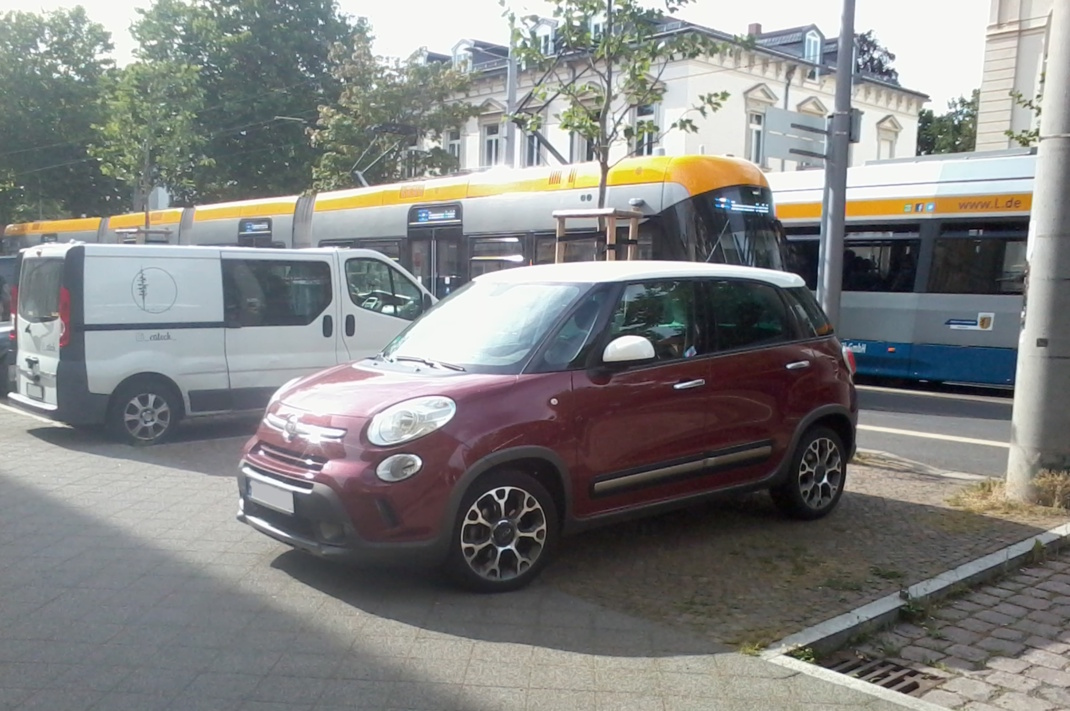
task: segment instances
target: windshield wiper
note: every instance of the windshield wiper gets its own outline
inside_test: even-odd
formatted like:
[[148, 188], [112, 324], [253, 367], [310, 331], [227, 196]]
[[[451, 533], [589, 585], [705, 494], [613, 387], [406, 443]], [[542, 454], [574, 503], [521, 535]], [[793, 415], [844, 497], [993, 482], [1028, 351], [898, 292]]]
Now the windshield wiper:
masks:
[[400, 355], [393, 357], [393, 361], [403, 361], [418, 362], [431, 367], [439, 367], [457, 371], [464, 372], [465, 370], [462, 366], [415, 356]]

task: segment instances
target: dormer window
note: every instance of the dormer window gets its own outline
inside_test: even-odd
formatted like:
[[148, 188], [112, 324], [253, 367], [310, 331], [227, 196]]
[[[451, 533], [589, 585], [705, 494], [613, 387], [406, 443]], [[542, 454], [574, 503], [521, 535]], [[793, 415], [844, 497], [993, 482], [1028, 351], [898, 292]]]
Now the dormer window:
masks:
[[548, 28], [539, 33], [538, 38], [541, 53], [545, 56], [553, 54], [554, 50], [553, 33], [552, 29]]
[[602, 34], [604, 29], [604, 21], [601, 17], [591, 19], [590, 24], [590, 32], [592, 41], [596, 42], [600, 40]]
[[815, 64], [820, 64], [822, 53], [822, 37], [815, 31], [812, 30], [805, 35], [804, 55], [804, 59], [808, 62]]
[[468, 41], [463, 41], [453, 48], [453, 65], [454, 69], [463, 72], [469, 71], [471, 64], [471, 56], [469, 52], [471, 45]]

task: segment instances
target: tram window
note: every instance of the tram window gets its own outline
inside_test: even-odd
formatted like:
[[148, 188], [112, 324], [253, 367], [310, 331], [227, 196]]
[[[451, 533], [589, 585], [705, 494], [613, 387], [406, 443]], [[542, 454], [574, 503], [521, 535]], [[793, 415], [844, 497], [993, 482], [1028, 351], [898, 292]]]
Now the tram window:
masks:
[[979, 294], [1021, 294], [1023, 290], [1025, 240], [950, 238], [938, 238], [935, 243], [932, 271], [928, 290], [932, 293]]
[[[567, 237], [565, 241], [565, 262], [598, 261], [604, 259], [606, 250], [603, 238], [593, 235], [589, 237]], [[556, 239], [552, 237], [540, 238], [537, 244], [536, 264], [551, 264], [555, 262]]]
[[472, 240], [470, 244], [471, 255], [470, 262], [470, 277], [474, 278], [479, 275], [525, 265], [526, 261], [523, 252], [523, 246], [520, 236], [489, 238]]
[[329, 247], [352, 248], [368, 249], [380, 252], [391, 259], [396, 262], [400, 262], [401, 252], [401, 246], [399, 241], [393, 240], [343, 239], [345, 240], [323, 240], [319, 242], [319, 247]]
[[795, 240], [789, 239], [787, 243], [787, 250], [788, 270], [802, 277], [810, 290], [817, 289], [818, 264], [819, 256], [819, 243], [816, 239], [806, 240]]
[[857, 242], [853, 240], [848, 242], [844, 257], [843, 291], [895, 292], [913, 292], [917, 265], [917, 256], [920, 249], [920, 242], [916, 240], [892, 240], [877, 242]]

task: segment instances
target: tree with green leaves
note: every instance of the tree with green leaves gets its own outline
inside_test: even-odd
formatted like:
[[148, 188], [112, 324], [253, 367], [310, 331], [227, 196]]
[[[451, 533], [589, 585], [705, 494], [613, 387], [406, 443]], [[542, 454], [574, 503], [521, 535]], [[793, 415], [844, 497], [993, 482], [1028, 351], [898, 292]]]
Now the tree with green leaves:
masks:
[[93, 134], [91, 126], [100, 119], [99, 91], [112, 63], [107, 54], [113, 49], [110, 36], [103, 26], [90, 20], [82, 7], [42, 13], [10, 12], [0, 14], [0, 135], [5, 138], [0, 145], [0, 226], [12, 222], [106, 213], [118, 197], [116, 182], [101, 173], [97, 162], [86, 151]]
[[199, 68], [198, 83], [204, 97], [204, 106], [196, 115], [197, 129], [206, 141], [205, 153], [215, 164], [197, 169], [191, 194], [201, 202], [299, 193], [309, 188], [320, 151], [309, 144], [308, 129], [317, 117], [320, 105], [336, 104], [341, 87], [330, 74], [330, 48], [350, 36], [351, 24], [332, 0], [157, 0], [136, 22], [132, 32], [140, 44], [136, 55], [144, 61], [162, 61]]
[[896, 56], [880, 43], [872, 29], [856, 36], [857, 57], [856, 62], [856, 71], [887, 81], [893, 84], [899, 85], [899, 77], [898, 72], [893, 66]]
[[932, 109], [923, 109], [919, 115], [917, 155], [925, 155], [968, 152], [975, 150], [979, 94], [979, 90], [975, 89], [970, 98], [960, 97], [948, 102], [948, 112], [937, 116]]
[[[663, 8], [645, 8], [640, 0], [547, 0], [553, 7], [552, 16], [557, 23], [552, 50], [546, 53], [531, 18], [521, 18], [508, 9], [505, 14], [511, 26], [513, 51], [519, 65], [536, 78], [528, 99], [542, 103], [562, 101], [566, 107], [556, 115], [560, 128], [586, 139], [600, 167], [598, 208], [605, 206], [608, 173], [615, 164], [634, 153], [648, 140], [658, 140], [671, 130], [694, 132], [699, 129], [690, 114], [704, 117], [720, 109], [728, 97], [727, 91], [701, 94], [683, 115], [664, 126], [653, 120], [637, 118], [638, 107], [660, 103], [667, 90], [663, 80], [666, 70], [675, 62], [716, 54], [723, 48], [700, 31], [664, 31], [664, 23], [693, 0], [662, 0]], [[541, 116], [521, 109], [506, 118], [525, 131], [537, 131], [541, 126]], [[624, 154], [616, 160], [610, 159], [613, 148], [625, 143]]]
[[470, 78], [447, 63], [428, 61], [420, 52], [402, 61], [376, 56], [372, 49], [373, 37], [369, 24], [362, 18], [355, 27], [350, 43], [337, 45], [332, 51], [332, 78], [344, 87], [336, 104], [321, 106], [318, 123], [311, 133], [312, 145], [323, 152], [313, 172], [315, 189], [325, 190], [352, 187], [355, 182], [354, 170], [359, 170], [369, 184], [397, 181], [406, 177], [441, 174], [457, 168], [457, 159], [441, 147], [443, 137], [451, 130], [459, 130], [477, 111], [471, 104], [457, 98], [469, 90]]
[[133, 191], [133, 210], [145, 210], [149, 194], [155, 186], [162, 185], [181, 202], [190, 202], [197, 169], [213, 166], [213, 160], [204, 154], [207, 141], [197, 129], [196, 116], [203, 106], [204, 94], [198, 83], [198, 68], [166, 61], [134, 62], [119, 72], [106, 92], [104, 100], [104, 120], [95, 127], [99, 135], [89, 152], [100, 161], [102, 171], [119, 181]]

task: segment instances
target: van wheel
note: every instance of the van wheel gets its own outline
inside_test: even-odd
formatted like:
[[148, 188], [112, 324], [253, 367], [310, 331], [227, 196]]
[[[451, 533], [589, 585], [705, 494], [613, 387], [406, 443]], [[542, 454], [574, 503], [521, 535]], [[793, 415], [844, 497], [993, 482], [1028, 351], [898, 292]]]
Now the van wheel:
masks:
[[144, 446], [162, 443], [171, 437], [183, 414], [182, 400], [172, 385], [159, 378], [139, 377], [126, 382], [114, 393], [108, 419], [108, 428], [112, 435], [125, 443], [137, 446]]
[[805, 520], [814, 520], [825, 516], [833, 510], [842, 496], [845, 485], [847, 460], [846, 452], [840, 436], [828, 427], [818, 426], [807, 431], [800, 440], [792, 457], [788, 474], [785, 480], [770, 491], [774, 504], [784, 513], [792, 517]]
[[544, 567], [557, 541], [559, 530], [558, 514], [552, 497], [538, 481], [525, 473], [514, 471], [502, 471], [478, 479], [464, 495], [452, 530], [446, 567], [451, 578], [460, 585], [473, 591], [490, 593], [517, 590], [529, 584]]

